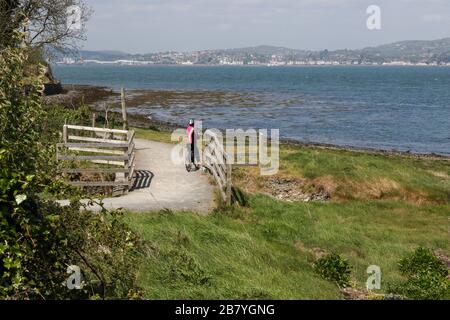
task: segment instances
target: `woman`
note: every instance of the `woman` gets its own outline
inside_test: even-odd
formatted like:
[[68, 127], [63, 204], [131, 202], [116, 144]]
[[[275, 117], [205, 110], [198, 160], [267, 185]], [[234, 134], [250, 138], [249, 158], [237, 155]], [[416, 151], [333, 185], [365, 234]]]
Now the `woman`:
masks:
[[186, 169], [190, 172], [192, 168], [192, 164], [196, 169], [197, 167], [195, 164], [195, 133], [194, 126], [195, 124], [193, 119], [190, 119], [189, 122], [186, 132], [188, 137], [188, 141], [190, 153], [190, 163], [186, 165]]

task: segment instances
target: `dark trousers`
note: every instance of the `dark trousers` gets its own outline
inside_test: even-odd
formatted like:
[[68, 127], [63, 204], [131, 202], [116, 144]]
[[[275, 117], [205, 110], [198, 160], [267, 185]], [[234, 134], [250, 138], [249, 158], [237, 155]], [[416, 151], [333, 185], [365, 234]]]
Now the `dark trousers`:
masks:
[[190, 156], [191, 162], [193, 164], [195, 164], [195, 146], [193, 141], [190, 145], [190, 154], [191, 152]]

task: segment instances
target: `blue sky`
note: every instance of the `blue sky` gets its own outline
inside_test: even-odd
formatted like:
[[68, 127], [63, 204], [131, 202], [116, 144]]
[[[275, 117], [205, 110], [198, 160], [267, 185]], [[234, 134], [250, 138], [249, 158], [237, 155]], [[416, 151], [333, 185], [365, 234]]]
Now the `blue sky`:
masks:
[[[330, 49], [347, 48], [352, 49], [383, 44], [400, 40], [450, 38], [450, 0], [86, 0], [94, 11], [88, 26], [88, 39], [84, 44], [84, 50], [119, 50], [134, 53], [142, 53], [173, 50], [184, 51], [254, 46], [263, 44], [281, 46], [299, 49]], [[382, 19], [382, 30], [369, 31], [366, 26], [367, 15], [366, 10], [369, 5], [377, 5], [381, 7]]]

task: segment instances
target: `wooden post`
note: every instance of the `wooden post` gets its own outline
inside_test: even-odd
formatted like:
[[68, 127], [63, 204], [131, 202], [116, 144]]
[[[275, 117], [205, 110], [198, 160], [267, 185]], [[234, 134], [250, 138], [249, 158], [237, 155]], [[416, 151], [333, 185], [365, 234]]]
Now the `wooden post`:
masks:
[[[92, 127], [95, 128], [96, 124], [96, 113], [92, 113]], [[91, 135], [92, 138], [95, 138], [96, 136], [96, 134], [93, 130], [90, 135]]]
[[226, 177], [227, 181], [226, 182], [226, 195], [227, 199], [226, 200], [226, 204], [229, 206], [231, 206], [232, 202], [232, 165], [230, 161], [229, 156], [227, 156], [227, 160], [226, 169], [227, 167]]
[[128, 125], [127, 114], [126, 107], [125, 94], [125, 90], [123, 87], [121, 90], [121, 100], [122, 110], [123, 124], [123, 128], [124, 130], [128, 130]]
[[68, 141], [68, 129], [66, 123], [63, 127], [63, 139], [64, 143], [67, 143]]

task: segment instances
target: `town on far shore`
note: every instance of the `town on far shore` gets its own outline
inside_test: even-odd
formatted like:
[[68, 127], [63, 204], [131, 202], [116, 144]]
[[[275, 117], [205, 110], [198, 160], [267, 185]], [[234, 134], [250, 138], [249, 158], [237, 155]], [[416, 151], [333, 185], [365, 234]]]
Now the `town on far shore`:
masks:
[[173, 51], [142, 54], [133, 54], [117, 51], [87, 51], [83, 50], [75, 52], [57, 53], [55, 59], [56, 63], [69, 65], [82, 64], [148, 65], [213, 65], [236, 66], [309, 66], [314, 65], [318, 66], [335, 65], [361, 65], [410, 66], [450, 66], [450, 37], [445, 39], [426, 41], [404, 41], [380, 46], [354, 50], [347, 49], [330, 51], [326, 49], [321, 51], [301, 50], [270, 46], [261, 46], [233, 49], [205, 50], [186, 52]]

